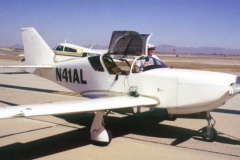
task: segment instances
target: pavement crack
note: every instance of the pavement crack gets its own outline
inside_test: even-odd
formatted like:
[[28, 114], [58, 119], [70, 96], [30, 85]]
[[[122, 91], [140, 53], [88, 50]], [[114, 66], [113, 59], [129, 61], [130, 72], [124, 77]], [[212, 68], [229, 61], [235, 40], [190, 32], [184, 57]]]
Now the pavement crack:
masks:
[[45, 129], [51, 128], [53, 126], [48, 126], [50, 127], [45, 127], [31, 130], [21, 132], [15, 133], [10, 134], [1, 136], [0, 138], [3, 138], [15, 135], [26, 133], [40, 130]]
[[49, 123], [53, 125], [55, 125], [50, 127], [58, 126], [62, 126], [70, 128], [79, 129], [79, 127], [76, 127], [68, 125], [68, 124], [72, 124], [68, 122], [64, 123], [57, 123], [51, 122], [44, 120], [34, 119], [27, 117], [29, 118], [25, 118], [28, 119], [33, 120], [41, 122]]

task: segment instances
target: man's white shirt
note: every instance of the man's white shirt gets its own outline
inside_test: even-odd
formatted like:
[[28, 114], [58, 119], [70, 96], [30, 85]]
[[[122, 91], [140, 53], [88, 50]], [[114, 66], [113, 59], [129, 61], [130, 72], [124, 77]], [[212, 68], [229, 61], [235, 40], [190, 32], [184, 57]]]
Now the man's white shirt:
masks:
[[154, 56], [148, 56], [149, 60], [147, 62], [146, 59], [137, 60], [135, 64], [135, 65], [139, 67], [139, 72], [143, 72], [144, 68], [145, 67], [150, 65], [154, 65], [154, 61], [153, 58], [160, 60], [157, 56], [153, 55]]

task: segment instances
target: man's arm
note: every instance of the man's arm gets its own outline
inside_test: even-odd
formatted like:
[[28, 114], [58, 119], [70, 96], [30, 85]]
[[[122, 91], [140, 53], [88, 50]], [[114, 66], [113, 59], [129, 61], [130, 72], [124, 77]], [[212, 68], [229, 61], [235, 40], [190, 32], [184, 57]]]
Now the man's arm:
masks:
[[140, 72], [140, 67], [135, 64], [134, 67], [134, 72], [136, 73]]
[[143, 60], [137, 60], [134, 66], [134, 69], [135, 73], [138, 73], [142, 71], [141, 68], [142, 67], [143, 69], [143, 62], [144, 64]]

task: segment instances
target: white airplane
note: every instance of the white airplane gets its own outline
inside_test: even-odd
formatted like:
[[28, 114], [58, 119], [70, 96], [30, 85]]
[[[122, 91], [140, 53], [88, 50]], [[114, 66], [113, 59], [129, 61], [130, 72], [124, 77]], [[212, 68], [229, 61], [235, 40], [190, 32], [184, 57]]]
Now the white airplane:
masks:
[[93, 50], [93, 49], [80, 46], [68, 43], [64, 42], [66, 43], [61, 43], [54, 47], [53, 52], [54, 52], [56, 56], [55, 57], [55, 61], [59, 62], [62, 61], [69, 60], [75, 58], [83, 57], [94, 56], [107, 53], [108, 50]]
[[[168, 68], [162, 61], [153, 58], [153, 63], [145, 68], [143, 72], [137, 73], [133, 71], [136, 60], [146, 60], [150, 58], [146, 56], [147, 50], [147, 45], [151, 34], [142, 34], [132, 31], [114, 31], [110, 43], [108, 53], [97, 56], [87, 57], [56, 63], [54, 60], [54, 53], [36, 31], [34, 28], [23, 28], [22, 33], [24, 48], [26, 59], [26, 65], [17, 67], [27, 67], [27, 71], [36, 75], [50, 80], [84, 96], [90, 96], [98, 93], [115, 95], [108, 97], [99, 97], [95, 99], [52, 103], [0, 108], [0, 118], [5, 118], [24, 117], [42, 115], [51, 115], [68, 114], [82, 112], [96, 112], [90, 131], [91, 136], [91, 140], [104, 143], [109, 144], [112, 138], [110, 130], [106, 130], [103, 121], [104, 114], [106, 110], [136, 107], [147, 107], [157, 109], [166, 109], [169, 114], [188, 114], [206, 111], [208, 125], [202, 132], [203, 139], [207, 141], [214, 141], [218, 132], [214, 129], [215, 121], [210, 115], [210, 111], [223, 105], [228, 100], [240, 92], [240, 77], [229, 74], [205, 71], [174, 69]], [[125, 58], [134, 58], [132, 64], [128, 63]], [[118, 58], [121, 63], [115, 63], [112, 57]], [[15, 67], [17, 66], [2, 66], [5, 67]]]
[[[90, 48], [88, 48], [72, 44], [68, 43], [64, 42], [66, 43], [61, 43], [57, 45], [57, 46], [53, 48], [53, 52], [55, 53], [54, 61], [56, 62], [60, 62], [77, 58], [82, 57], [94, 56], [107, 53], [108, 50], [94, 50]], [[18, 55], [24, 57], [24, 60], [23, 58], [22, 62], [25, 61], [25, 56], [24, 54], [20, 54]]]

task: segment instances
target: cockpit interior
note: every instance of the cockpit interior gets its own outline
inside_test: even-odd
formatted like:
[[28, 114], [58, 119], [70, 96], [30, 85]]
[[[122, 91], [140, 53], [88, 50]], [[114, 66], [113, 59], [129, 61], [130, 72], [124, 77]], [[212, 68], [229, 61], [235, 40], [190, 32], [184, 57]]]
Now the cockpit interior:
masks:
[[[145, 56], [140, 56], [133, 60], [131, 59], [123, 59], [125, 58], [119, 59], [114, 59], [110, 56], [106, 55], [102, 55], [102, 60], [109, 74], [128, 75], [131, 73], [136, 73], [145, 72], [153, 69], [160, 68], [168, 68], [168, 66], [162, 62], [160, 60], [153, 57]], [[88, 58], [91, 65], [95, 71], [104, 72], [104, 68], [100, 60], [101, 56], [93, 56]], [[143, 64], [143, 69], [140, 71], [136, 71], [136, 64], [140, 62], [139, 61]]]

